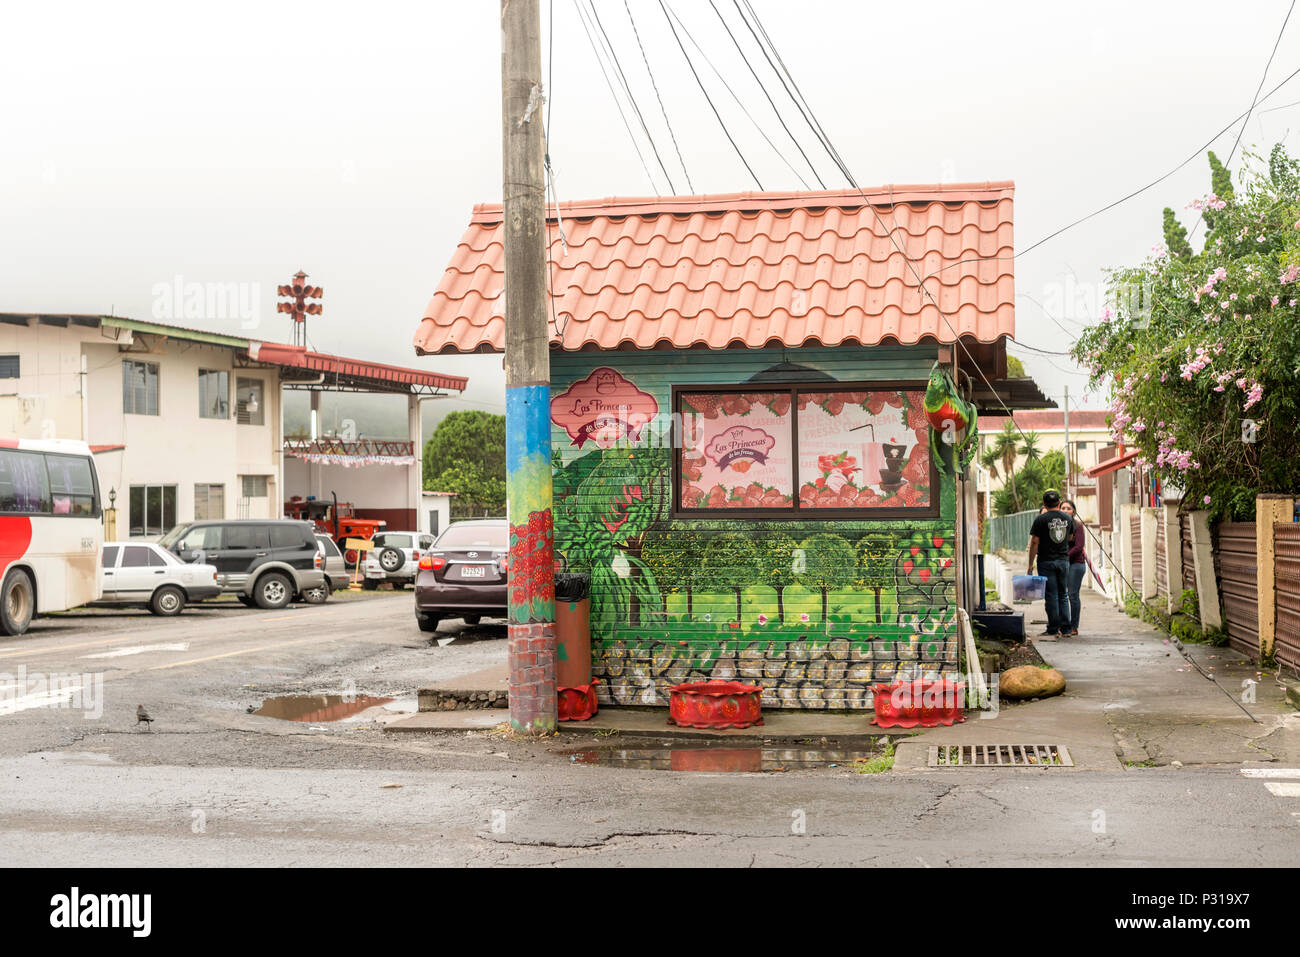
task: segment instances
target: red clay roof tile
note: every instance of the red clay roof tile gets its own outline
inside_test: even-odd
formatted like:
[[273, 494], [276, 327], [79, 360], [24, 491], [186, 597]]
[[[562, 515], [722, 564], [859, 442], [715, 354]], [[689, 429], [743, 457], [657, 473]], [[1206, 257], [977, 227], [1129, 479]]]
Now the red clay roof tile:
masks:
[[[938, 313], [940, 308], [962, 337], [987, 344], [1014, 334], [1013, 184], [997, 183], [886, 187], [867, 191], [749, 193], [640, 199], [622, 198], [560, 204], [566, 251], [555, 228], [550, 229], [551, 278], [560, 335], [552, 324], [552, 341], [566, 350], [673, 347], [700, 347], [954, 342], [956, 335]], [[415, 334], [416, 353], [501, 351], [504, 345], [502, 207], [478, 205]], [[920, 293], [898, 243], [920, 273], [939, 308]]]

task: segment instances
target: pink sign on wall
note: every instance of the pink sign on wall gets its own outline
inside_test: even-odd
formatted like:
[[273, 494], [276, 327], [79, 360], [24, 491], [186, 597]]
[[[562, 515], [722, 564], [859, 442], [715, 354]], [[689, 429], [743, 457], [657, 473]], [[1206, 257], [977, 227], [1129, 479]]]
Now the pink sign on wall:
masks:
[[652, 395], [642, 391], [620, 373], [608, 367], [601, 367], [553, 398], [550, 407], [551, 421], [565, 430], [574, 445], [580, 448], [589, 440], [601, 448], [610, 448], [624, 441], [637, 442], [643, 429], [658, 413], [658, 404]]

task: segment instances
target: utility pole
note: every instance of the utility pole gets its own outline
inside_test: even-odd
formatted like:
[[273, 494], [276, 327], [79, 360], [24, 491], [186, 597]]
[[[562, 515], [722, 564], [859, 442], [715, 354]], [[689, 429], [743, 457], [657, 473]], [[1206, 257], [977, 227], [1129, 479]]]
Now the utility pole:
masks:
[[508, 576], [508, 653], [510, 721], [515, 732], [542, 734], [553, 732], [557, 726], [555, 609], [550, 423], [549, 333], [546, 308], [543, 101], [539, 0], [501, 0], [502, 70], [503, 192], [506, 310], [505, 346], [507, 507], [510, 529]]
[[1071, 482], [1071, 456], [1069, 436], [1069, 390], [1067, 384], [1064, 391], [1064, 431], [1065, 465], [1064, 497], [1069, 499]]

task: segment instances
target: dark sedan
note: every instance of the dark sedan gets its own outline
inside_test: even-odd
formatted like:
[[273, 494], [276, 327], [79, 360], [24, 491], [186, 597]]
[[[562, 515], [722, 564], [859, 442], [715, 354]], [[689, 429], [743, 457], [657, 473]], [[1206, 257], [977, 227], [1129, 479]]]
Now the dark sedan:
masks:
[[439, 536], [430, 550], [420, 556], [415, 584], [415, 604], [417, 623], [422, 631], [433, 632], [444, 618], [461, 618], [469, 625], [477, 625], [483, 616], [505, 617], [507, 613], [507, 596], [509, 533], [508, 523], [504, 519], [454, 522]]

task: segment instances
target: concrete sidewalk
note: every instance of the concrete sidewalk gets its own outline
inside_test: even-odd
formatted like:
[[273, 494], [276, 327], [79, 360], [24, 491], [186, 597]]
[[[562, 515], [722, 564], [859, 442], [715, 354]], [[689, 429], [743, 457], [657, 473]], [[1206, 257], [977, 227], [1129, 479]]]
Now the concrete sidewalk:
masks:
[[[1003, 702], [997, 715], [968, 714], [965, 724], [926, 730], [900, 746], [895, 769], [925, 767], [930, 744], [1058, 744], [1068, 747], [1077, 769], [1113, 769], [1118, 766], [1187, 765], [1256, 765], [1276, 763], [1294, 767], [1300, 759], [1300, 716], [1285, 703], [1285, 689], [1230, 648], [1188, 644], [1187, 651], [1215, 680], [1208, 680], [1181, 656], [1173, 642], [1157, 628], [1127, 616], [1103, 598], [1085, 590], [1079, 637], [1037, 643], [1041, 655], [1066, 676], [1067, 687], [1063, 695], [1034, 702]], [[1255, 702], [1240, 704], [1245, 679], [1255, 680]]]

